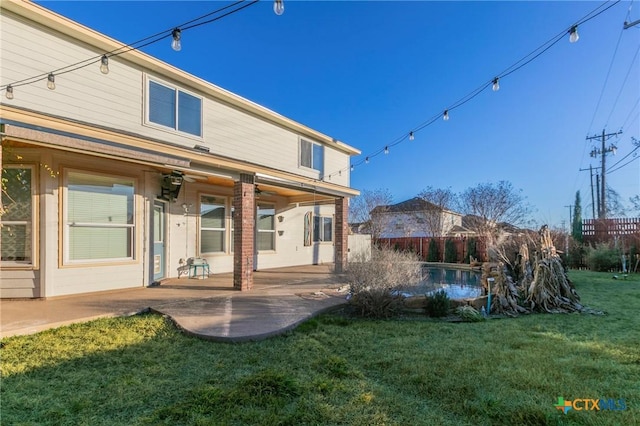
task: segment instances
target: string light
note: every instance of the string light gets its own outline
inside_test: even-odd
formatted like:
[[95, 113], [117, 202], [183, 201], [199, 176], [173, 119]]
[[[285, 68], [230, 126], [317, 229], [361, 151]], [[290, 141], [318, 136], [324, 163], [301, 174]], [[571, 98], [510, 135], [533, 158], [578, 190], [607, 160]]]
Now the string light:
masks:
[[283, 0], [274, 0], [273, 9], [275, 14], [279, 16], [281, 16], [284, 12], [284, 4]]
[[386, 155], [389, 154], [389, 150], [388, 146], [385, 146], [384, 150], [384, 154]]
[[368, 164], [369, 163], [369, 159], [368, 155], [365, 159], [365, 163]]
[[574, 43], [578, 41], [579, 39], [579, 35], [577, 31], [577, 25], [574, 25], [570, 28], [569, 33], [569, 39], [570, 43]]
[[9, 84], [6, 88], [6, 92], [5, 94], [6, 98], [10, 100], [14, 98], [13, 89], [14, 88], [10, 85]]
[[181, 30], [178, 28], [176, 28], [172, 30], [172, 39], [171, 46], [174, 51], [180, 51], [181, 49]]
[[352, 173], [355, 169], [355, 166], [353, 165], [350, 166], [350, 170]]
[[55, 81], [55, 77], [53, 73], [50, 73], [47, 78], [47, 87], [51, 90], [55, 90], [56, 86]]
[[500, 87], [499, 82], [499, 78], [497, 77], [493, 79], [492, 86], [492, 90], [495, 92], [499, 91]]
[[106, 54], [102, 56], [101, 61], [100, 69], [101, 73], [105, 74], [105, 75], [109, 73], [109, 60]]
[[409, 140], [412, 141], [414, 140], [414, 133], [412, 130], [409, 134]]
[[443, 114], [443, 119], [444, 121], [448, 121], [449, 119], [449, 115], [448, 110], [445, 110]]

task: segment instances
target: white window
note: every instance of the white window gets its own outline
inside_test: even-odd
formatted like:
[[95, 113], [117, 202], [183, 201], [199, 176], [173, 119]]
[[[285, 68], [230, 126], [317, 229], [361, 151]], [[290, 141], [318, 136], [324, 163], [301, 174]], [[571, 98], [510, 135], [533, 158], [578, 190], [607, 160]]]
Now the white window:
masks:
[[329, 242], [333, 241], [333, 216], [313, 216], [313, 242]]
[[133, 179], [93, 173], [67, 170], [65, 174], [66, 185], [65, 200], [65, 260], [71, 263], [80, 263], [99, 260], [130, 260], [134, 258], [135, 214], [135, 183]]
[[257, 212], [257, 247], [258, 251], [271, 251], [275, 250], [275, 208], [272, 204], [258, 203]]
[[200, 137], [202, 136], [202, 99], [179, 89], [177, 89], [166, 84], [149, 79], [147, 90], [147, 122], [163, 126], [177, 131], [186, 133]]
[[200, 198], [200, 253], [225, 253], [226, 231], [226, 198], [203, 195]]
[[322, 145], [314, 143], [301, 139], [300, 142], [300, 165], [309, 168], [314, 169], [322, 173], [324, 172], [324, 148]]
[[0, 249], [2, 266], [34, 265], [34, 236], [33, 221], [35, 209], [35, 203], [33, 190], [34, 174], [34, 167], [3, 164], [1, 177], [3, 182], [2, 199], [2, 205], [5, 210], [0, 216]]

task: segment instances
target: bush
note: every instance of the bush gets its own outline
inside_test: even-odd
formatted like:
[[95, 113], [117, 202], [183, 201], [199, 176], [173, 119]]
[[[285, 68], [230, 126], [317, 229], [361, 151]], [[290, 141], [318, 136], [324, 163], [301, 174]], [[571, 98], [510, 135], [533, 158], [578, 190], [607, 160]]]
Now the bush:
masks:
[[595, 248], [591, 247], [587, 247], [586, 260], [588, 268], [593, 271], [604, 272], [610, 271], [618, 268], [621, 262], [619, 251], [605, 244], [597, 244]]
[[471, 263], [471, 258], [477, 259], [477, 250], [476, 241], [478, 241], [474, 238], [472, 237], [467, 239], [466, 244], [467, 245], [465, 259], [463, 260], [467, 263]]
[[463, 322], [477, 322], [484, 321], [485, 319], [480, 312], [479, 312], [473, 307], [468, 305], [464, 305], [457, 308], [456, 310], [456, 314], [461, 317]]
[[379, 318], [388, 318], [398, 314], [402, 308], [402, 290], [406, 287], [418, 283], [421, 279], [421, 264], [416, 254], [385, 249], [372, 248], [370, 259], [356, 254], [349, 263], [346, 272], [346, 279], [350, 287], [351, 297], [349, 302], [355, 314], [366, 317]]
[[429, 242], [428, 250], [427, 261], [432, 262], [439, 262], [440, 260], [439, 251], [437, 242], [435, 238], [431, 238]]
[[451, 305], [450, 300], [448, 296], [444, 290], [439, 290], [434, 294], [426, 297], [426, 307], [425, 305], [426, 314], [430, 317], [435, 317], [439, 318], [447, 315], [449, 311]]
[[456, 263], [458, 259], [457, 258], [457, 252], [455, 244], [453, 240], [449, 239], [448, 238], [445, 242], [445, 262], [450, 263]]

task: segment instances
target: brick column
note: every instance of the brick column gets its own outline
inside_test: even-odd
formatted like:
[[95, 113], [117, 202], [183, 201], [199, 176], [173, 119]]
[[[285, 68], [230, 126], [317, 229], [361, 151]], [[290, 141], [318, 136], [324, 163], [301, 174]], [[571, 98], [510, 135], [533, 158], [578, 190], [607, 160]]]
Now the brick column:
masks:
[[348, 256], [348, 198], [337, 198], [335, 201], [335, 272], [342, 273], [346, 269]]
[[234, 267], [233, 280], [235, 289], [243, 291], [250, 290], [253, 285], [254, 243], [255, 213], [256, 215], [254, 175], [241, 174], [239, 181], [235, 182], [234, 187], [234, 215], [233, 219], [234, 223]]

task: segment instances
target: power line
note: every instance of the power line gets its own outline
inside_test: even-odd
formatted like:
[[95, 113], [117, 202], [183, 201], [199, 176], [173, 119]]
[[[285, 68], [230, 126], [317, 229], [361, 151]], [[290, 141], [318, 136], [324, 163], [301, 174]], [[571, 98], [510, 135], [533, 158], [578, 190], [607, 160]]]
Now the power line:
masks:
[[623, 91], [632, 68], [637, 58], [640, 51], [640, 45], [639, 45], [631, 62], [628, 70], [614, 103], [605, 123], [608, 124], [609, 121], [614, 111], [618, 101]]

